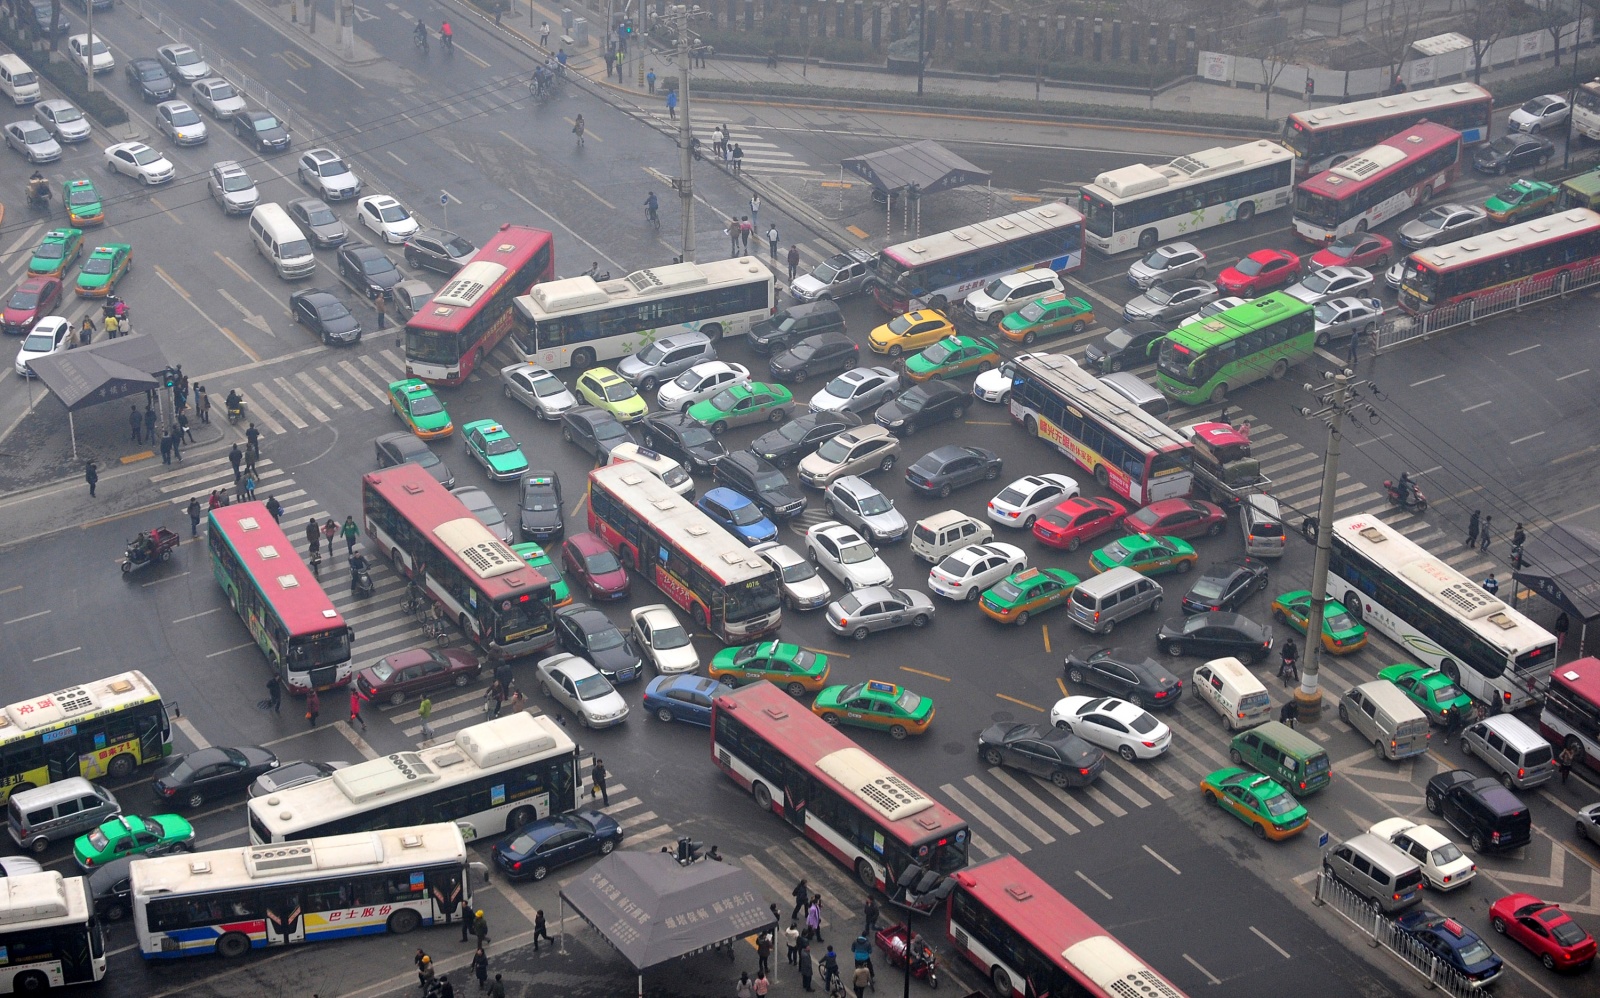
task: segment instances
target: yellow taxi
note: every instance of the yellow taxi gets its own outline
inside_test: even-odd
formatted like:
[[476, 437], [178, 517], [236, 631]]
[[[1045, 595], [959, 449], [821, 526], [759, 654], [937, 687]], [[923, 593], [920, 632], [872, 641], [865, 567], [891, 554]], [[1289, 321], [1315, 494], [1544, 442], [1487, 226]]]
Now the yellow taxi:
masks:
[[899, 357], [905, 350], [918, 350], [938, 342], [943, 338], [957, 333], [956, 327], [942, 312], [931, 309], [922, 309], [903, 314], [872, 330], [868, 338], [869, 347], [872, 351], [892, 357]]

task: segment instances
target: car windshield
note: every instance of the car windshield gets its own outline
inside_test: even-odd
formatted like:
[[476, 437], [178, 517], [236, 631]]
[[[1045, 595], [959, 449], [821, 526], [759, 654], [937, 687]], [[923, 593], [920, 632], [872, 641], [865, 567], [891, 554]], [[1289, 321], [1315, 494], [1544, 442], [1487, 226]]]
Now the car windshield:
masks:
[[1127, 722], [1134, 732], [1141, 734], [1148, 734], [1156, 730], [1158, 722], [1147, 712], [1141, 711]]
[[1233, 268], [1239, 273], [1245, 276], [1255, 276], [1260, 273], [1263, 263], [1251, 257], [1242, 258]]
[[[377, 277], [392, 274], [398, 275], [398, 271], [392, 262], [380, 252], [367, 255], [361, 258], [364, 271], [368, 277]], [[284, 250], [286, 258], [289, 254], [285, 246]]]
[[1336, 276], [1319, 272], [1311, 275], [1302, 282], [1304, 288], [1314, 293], [1321, 293], [1326, 291]]
[[801, 443], [813, 427], [809, 420], [797, 419], [788, 422], [780, 426], [776, 432], [783, 439], [793, 443]]
[[86, 205], [95, 203], [99, 200], [96, 191], [91, 187], [85, 186], [70, 190], [68, 200], [71, 205]]
[[1029, 495], [1015, 486], [1009, 486], [996, 497], [995, 502], [1013, 506], [1026, 505]]
[[222, 82], [212, 84], [209, 90], [209, 96], [214, 101], [226, 99], [236, 96], [235, 92], [230, 83]]
[[1576, 946], [1585, 939], [1587, 934], [1576, 922], [1568, 920], [1554, 925], [1547, 925], [1550, 931], [1560, 945], [1567, 947]]
[[1442, 228], [1451, 217], [1453, 213], [1441, 208], [1436, 208], [1418, 217], [1417, 221], [1429, 227], [1437, 229]]
[[623, 380], [605, 385], [603, 389], [604, 396], [607, 401], [614, 402], [625, 401], [637, 395], [637, 391], [628, 383]]
[[864, 602], [858, 592], [852, 591], [839, 598], [838, 603], [845, 617], [853, 616], [860, 612]]
[[680, 624], [676, 622], [669, 626], [656, 628], [652, 633], [652, 645], [659, 650], [668, 650], [688, 646], [690, 642], [689, 634]]
[[757, 491], [767, 491], [781, 488], [787, 484], [787, 480], [783, 473], [773, 468], [756, 472], [753, 476], [754, 485]]
[[915, 713], [921, 704], [921, 697], [909, 690], [902, 690], [895, 702], [896, 706], [905, 713]]
[[642, 363], [650, 365], [659, 364], [667, 352], [661, 345], [659, 341], [654, 341], [636, 355], [636, 359]]
[[457, 236], [444, 241], [444, 247], [447, 254], [458, 257], [469, 255], [475, 251], [473, 245], [463, 238]]
[[1282, 817], [1292, 812], [1299, 806], [1298, 801], [1289, 794], [1284, 792], [1272, 796], [1263, 801], [1262, 805], [1268, 815], [1274, 817]]
[[111, 272], [114, 258], [110, 255], [93, 255], [83, 265], [82, 272], [91, 275], [105, 275]]
[[329, 320], [343, 317], [349, 315], [349, 313], [342, 303], [336, 302], [324, 304], [317, 307], [317, 314], [320, 319], [325, 320]]
[[1104, 337], [1104, 342], [1107, 347], [1116, 350], [1125, 349], [1133, 340], [1133, 334], [1124, 328], [1119, 327]]
[[1531, 192], [1517, 185], [1513, 185], [1498, 192], [1494, 197], [1507, 205], [1516, 205]]
[[606, 651], [622, 646], [624, 642], [621, 632], [612, 625], [603, 630], [585, 635], [585, 647], [592, 652]]
[[1437, 866], [1441, 866], [1458, 861], [1463, 858], [1463, 852], [1453, 843], [1447, 843], [1430, 851], [1430, 859]]
[[685, 447], [693, 447], [702, 446], [713, 442], [714, 434], [708, 429], [697, 424], [681, 426], [678, 430], [679, 437]]
[[566, 392], [566, 386], [552, 374], [546, 373], [534, 378], [531, 383], [532, 390], [537, 397], [543, 397], [557, 395]]
[[[1170, 265], [1170, 257], [1159, 250], [1155, 250], [1140, 262], [1146, 268], [1158, 271], [1167, 269]], [[1000, 282], [992, 282], [992, 286]]]
[[[907, 332], [914, 323], [908, 315], [901, 315], [891, 320], [886, 326], [892, 334], [901, 335]], [[991, 287], [995, 282], [991, 282]]]
[[524, 508], [531, 511], [551, 511], [559, 508], [553, 491], [540, 489], [538, 490], [529, 490], [524, 499]]
[[148, 147], [141, 147], [130, 151], [132, 157], [136, 164], [142, 166], [151, 164], [161, 159], [160, 154]]
[[1192, 586], [1191, 595], [1203, 599], [1214, 599], [1220, 597], [1224, 590], [1224, 582], [1223, 578], [1203, 577]]
[[380, 683], [388, 681], [394, 674], [393, 668], [388, 665], [386, 661], [380, 661], [369, 667], [374, 678]]
[[764, 518], [758, 507], [751, 503], [734, 507], [729, 510], [731, 520], [737, 526], [751, 526], [762, 522]]
[[387, 222], [398, 222], [403, 221], [410, 217], [408, 212], [401, 205], [395, 204], [379, 208], [379, 213], [382, 221]]
[[436, 396], [428, 395], [413, 398], [409, 405], [410, 413], [414, 416], [434, 414], [443, 411], [443, 407]]
[[171, 115], [171, 120], [174, 125], [184, 126], [196, 124], [201, 120], [196, 111], [188, 107], [174, 110]]
[[1335, 321], [1339, 311], [1332, 305], [1328, 303], [1320, 303], [1314, 307], [1314, 316], [1315, 322], [1322, 324], [1329, 324]]
[[714, 406], [717, 410], [726, 412], [732, 410], [737, 403], [738, 398], [734, 392], [730, 390], [723, 390], [710, 400], [712, 406]]
[[502, 437], [486, 441], [485, 452], [490, 455], [497, 455], [510, 453], [519, 449], [516, 441], [508, 437]]
[[325, 177], [332, 177], [341, 175], [350, 171], [340, 159], [333, 159], [324, 162], [319, 165], [318, 170], [319, 175]]
[[618, 572], [621, 568], [620, 563], [614, 554], [607, 549], [584, 557], [584, 564], [587, 571], [592, 574], [597, 575]]
[[254, 119], [253, 124], [257, 131], [262, 131], [279, 127], [279, 123], [275, 117], [270, 115], [266, 115], [261, 117]]
[[25, 124], [19, 128], [24, 141], [29, 144], [35, 144], [49, 141], [49, 136], [41, 126], [30, 124]]
[[574, 683], [577, 696], [581, 701], [592, 701], [603, 697], [614, 692], [613, 688], [609, 682], [604, 676], [598, 674], [579, 679]]
[[59, 106], [52, 109], [52, 116], [54, 121], [59, 124], [69, 123], [75, 121], [81, 120], [83, 117], [82, 113], [74, 106]]
[[139, 76], [141, 80], [148, 81], [154, 81], [166, 76], [165, 70], [158, 65], [144, 66], [139, 71]]
[[840, 563], [848, 565], [866, 562], [876, 558], [876, 553], [870, 545], [863, 540], [856, 539], [841, 546], [839, 556]]
[[812, 357], [817, 351], [821, 344], [809, 342], [801, 342], [793, 347], [790, 351], [791, 357], [797, 360], [806, 360]]
[[1024, 306], [1019, 312], [1022, 318], [1030, 322], [1038, 321], [1045, 315], [1047, 310], [1041, 305], [1035, 301]]
[[703, 377], [700, 372], [690, 369], [679, 375], [672, 383], [679, 388], [689, 392], [698, 388]]
[[95, 39], [88, 47], [90, 52], [94, 55], [106, 54], [110, 52], [107, 44], [99, 39]]
[[897, 404], [908, 413], [916, 413], [921, 411], [928, 402], [928, 393], [919, 387], [907, 392], [896, 400]]
[[837, 464], [846, 460], [850, 453], [850, 446], [842, 441], [838, 436], [825, 441], [818, 447], [816, 454], [822, 459], [830, 463]]
[[866, 516], [879, 515], [889, 512], [893, 509], [893, 505], [883, 493], [873, 493], [861, 497], [859, 502], [861, 514]]
[[1547, 98], [1541, 97], [1528, 100], [1522, 105], [1520, 109], [1533, 115], [1539, 116], [1544, 114], [1549, 103]]
[[1152, 507], [1147, 507], [1128, 517], [1127, 520], [1144, 527], [1149, 527], [1153, 525], [1158, 518], [1158, 513], [1154, 512]]
[[995, 585], [991, 590], [996, 599], [1003, 602], [1016, 602], [1024, 596], [1025, 591], [1008, 577]]
[[1447, 704], [1462, 696], [1460, 689], [1452, 683], [1446, 682], [1436, 687], [1434, 691], [1434, 697], [1436, 701], [1442, 704]]
[[1339, 237], [1325, 247], [1330, 254], [1341, 259], [1347, 259], [1354, 254], [1361, 241], [1362, 236], [1359, 232], [1355, 234]]
[[750, 645], [740, 650], [734, 657], [733, 664], [739, 667], [746, 666], [758, 657], [765, 658], [772, 657], [777, 648], [777, 642], [766, 642]]
[[[26, 310], [36, 308], [40, 296], [35, 292], [31, 291], [18, 291], [13, 294], [7, 303], [9, 308]], [[84, 270], [89, 272], [89, 265], [94, 262], [92, 258], [89, 262], [85, 264]]]
[[337, 218], [331, 209], [325, 205], [317, 204], [316, 206], [307, 210], [306, 214], [307, 224], [315, 226], [332, 224], [337, 222]]
[[808, 561], [800, 560], [781, 567], [780, 572], [782, 580], [787, 583], [796, 583], [808, 580], [816, 577], [816, 570]]
[[254, 187], [253, 181], [248, 175], [240, 173], [224, 176], [222, 183], [223, 190], [231, 192], [246, 190]]
[[1355, 626], [1352, 619], [1347, 612], [1328, 614], [1324, 620], [1326, 628], [1334, 632], [1339, 632], [1353, 630]]
[[1162, 306], [1167, 304], [1172, 300], [1174, 293], [1172, 290], [1158, 286], [1150, 289], [1145, 295], [1150, 302], [1157, 306]]
[[926, 349], [922, 355], [924, 360], [932, 364], [941, 364], [948, 360], [957, 349], [957, 345], [946, 341], [942, 341]]
[[1495, 957], [1491, 949], [1480, 939], [1475, 939], [1463, 946], [1458, 952], [1458, 956], [1463, 965], [1470, 967], [1487, 961]]
[[86, 837], [89, 844], [94, 851], [98, 853], [106, 850], [110, 844], [108, 837], [98, 828], [89, 833]]
[[53, 349], [55, 342], [54, 333], [49, 331], [40, 332], [36, 330], [25, 339], [22, 349], [31, 352], [47, 352]]

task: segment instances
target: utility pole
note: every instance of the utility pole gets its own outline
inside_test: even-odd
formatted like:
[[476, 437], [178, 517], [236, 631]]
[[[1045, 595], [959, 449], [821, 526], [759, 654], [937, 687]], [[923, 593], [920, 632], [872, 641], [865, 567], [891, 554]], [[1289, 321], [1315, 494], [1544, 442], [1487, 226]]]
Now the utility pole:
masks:
[[689, 97], [689, 84], [692, 47], [689, 28], [690, 8], [686, 5], [676, 5], [668, 11], [676, 20], [678, 43], [678, 108], [680, 112], [678, 142], [680, 149], [680, 175], [676, 182], [681, 204], [682, 231], [681, 244], [683, 262], [693, 262], [695, 255], [695, 227], [692, 170], [693, 135], [691, 121], [691, 105]]
[[919, 39], [917, 81], [917, 92], [920, 97], [924, 92], [924, 74], [926, 35], [925, 23], [926, 13], [926, 0], [921, 0], [919, 7]]
[[86, 5], [86, 14], [88, 38], [88, 47], [86, 73], [86, 91], [91, 93], [95, 91], [95, 79], [94, 60], [95, 36], [93, 26], [93, 19], [94, 3], [90, 0]]

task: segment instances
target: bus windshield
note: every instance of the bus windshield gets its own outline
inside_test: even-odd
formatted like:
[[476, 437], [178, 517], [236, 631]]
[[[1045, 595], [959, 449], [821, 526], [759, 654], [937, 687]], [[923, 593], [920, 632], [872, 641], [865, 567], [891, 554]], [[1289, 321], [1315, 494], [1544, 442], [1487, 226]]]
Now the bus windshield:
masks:
[[730, 621], [744, 621], [770, 614], [781, 606], [781, 598], [776, 573], [766, 578], [750, 582], [738, 587], [731, 587], [724, 592], [726, 618]]
[[1081, 198], [1086, 220], [1085, 224], [1088, 231], [1095, 235], [1108, 238], [1113, 234], [1114, 207], [1106, 201], [1086, 192]]
[[302, 643], [308, 648], [311, 661], [317, 665], [325, 665], [341, 663], [349, 660], [351, 655], [351, 633], [349, 628], [341, 628], [308, 637]]

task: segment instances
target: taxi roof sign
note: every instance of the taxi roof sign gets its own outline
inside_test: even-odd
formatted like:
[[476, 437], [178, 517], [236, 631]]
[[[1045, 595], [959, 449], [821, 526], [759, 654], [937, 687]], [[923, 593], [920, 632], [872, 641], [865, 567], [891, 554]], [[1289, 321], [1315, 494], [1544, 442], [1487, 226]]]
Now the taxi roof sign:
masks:
[[867, 681], [867, 689], [871, 692], [889, 694], [895, 693], [898, 688], [895, 684], [882, 681], [872, 680]]

